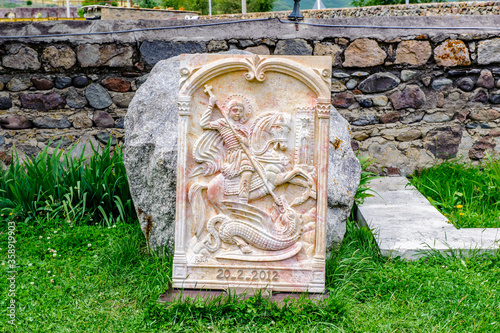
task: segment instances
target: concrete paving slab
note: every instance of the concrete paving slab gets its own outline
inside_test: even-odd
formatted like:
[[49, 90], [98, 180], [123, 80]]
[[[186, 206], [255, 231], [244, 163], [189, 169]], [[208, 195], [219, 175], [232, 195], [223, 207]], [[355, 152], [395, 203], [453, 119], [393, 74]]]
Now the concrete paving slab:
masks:
[[433, 251], [437, 251], [445, 253], [460, 253], [466, 256], [473, 252], [494, 252], [498, 250], [500, 245], [500, 228], [468, 228], [456, 229], [452, 224], [448, 223], [448, 219], [432, 206], [426, 198], [411, 185], [405, 177], [384, 177], [371, 181], [370, 186], [378, 195], [367, 198], [363, 204], [358, 207], [357, 214], [358, 223], [365, 225], [372, 231], [383, 256], [400, 257], [410, 260], [415, 260]]

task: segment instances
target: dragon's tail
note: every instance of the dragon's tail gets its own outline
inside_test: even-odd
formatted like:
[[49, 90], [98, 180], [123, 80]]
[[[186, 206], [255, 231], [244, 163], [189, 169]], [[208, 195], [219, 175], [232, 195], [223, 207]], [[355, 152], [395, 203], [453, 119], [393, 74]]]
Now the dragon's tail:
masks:
[[208, 221], [207, 225], [207, 229], [209, 233], [213, 237], [215, 241], [215, 245], [213, 246], [208, 243], [208, 241], [204, 243], [209, 252], [216, 252], [221, 246], [221, 240], [219, 235], [219, 231], [214, 227], [218, 223], [223, 223], [230, 220], [225, 216], [223, 215], [217, 215]]

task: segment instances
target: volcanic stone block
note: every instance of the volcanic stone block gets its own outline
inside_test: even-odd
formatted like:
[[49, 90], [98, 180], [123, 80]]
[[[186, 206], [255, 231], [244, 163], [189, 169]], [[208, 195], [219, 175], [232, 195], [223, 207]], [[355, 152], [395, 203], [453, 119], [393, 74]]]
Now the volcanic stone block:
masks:
[[474, 88], [474, 82], [471, 78], [467, 77], [465, 77], [458, 79], [456, 82], [457, 87], [458, 87], [464, 91], [472, 91]]
[[340, 92], [342, 93], [335, 94], [333, 98], [332, 103], [335, 107], [343, 108], [347, 108], [356, 102], [354, 95], [348, 92]]
[[68, 93], [66, 97], [66, 101], [67, 105], [73, 108], [82, 108], [86, 106], [87, 105], [87, 101], [86, 97], [79, 93], [73, 86], [68, 89]]
[[279, 55], [311, 55], [314, 49], [303, 39], [288, 39], [286, 40], [281, 40], [276, 44], [276, 48], [274, 54]]
[[104, 87], [110, 90], [118, 92], [126, 92], [130, 90], [131, 86], [130, 82], [120, 78], [108, 78], [110, 79], [106, 79], [101, 82]]
[[481, 87], [488, 88], [488, 89], [494, 87], [494, 78], [491, 72], [492, 71], [490, 71], [486, 69], [482, 69], [481, 72], [476, 84]]
[[471, 64], [469, 53], [468, 49], [464, 42], [460, 40], [454, 40], [450, 39], [445, 41], [439, 45], [434, 49], [434, 58], [437, 64], [441, 66], [447, 67], [460, 66], [466, 66]]
[[32, 78], [31, 80], [33, 84], [37, 90], [49, 90], [53, 88], [54, 87], [54, 83], [51, 81], [47, 79], [43, 78], [39, 79], [40, 78]]
[[44, 63], [44, 67], [46, 71], [57, 70], [59, 69], [64, 70], [68, 70], [76, 64], [76, 55], [74, 51], [69, 46], [65, 45], [57, 46], [51, 45], [44, 49], [42, 55], [42, 60]]
[[372, 75], [371, 75], [360, 83], [358, 87], [362, 92], [367, 94], [381, 92], [389, 90], [394, 88], [399, 85], [400, 81], [396, 76], [390, 73], [377, 73]]
[[55, 109], [62, 109], [66, 105], [66, 101], [60, 94], [56, 93], [52, 93], [48, 94], [21, 94], [20, 97], [21, 104], [23, 108], [32, 109], [40, 111], [47, 111]]
[[32, 86], [32, 82], [31, 81], [28, 77], [24, 76], [20, 76], [18, 77], [14, 77], [8, 82], [6, 86], [9, 91], [17, 92], [20, 91], [27, 90]]
[[207, 46], [208, 52], [217, 52], [224, 51], [229, 49], [229, 47], [226, 41], [224, 40], [213, 40], [209, 42]]
[[95, 125], [95, 126], [99, 127], [108, 128], [113, 127], [115, 122], [114, 121], [110, 114], [104, 111], [96, 111], [95, 113], [94, 111], [93, 121]]
[[87, 86], [90, 82], [90, 81], [87, 77], [83, 76], [80, 76], [73, 78], [73, 85], [78, 88], [83, 88]]
[[7, 47], [8, 54], [2, 58], [2, 65], [9, 68], [21, 70], [38, 70], [41, 66], [40, 62], [38, 59], [38, 53], [33, 49], [25, 45], [21, 44], [15, 44], [9, 45]]
[[326, 43], [316, 43], [314, 46], [314, 55], [318, 55], [321, 56], [326, 55], [330, 55], [332, 58], [332, 62], [334, 65], [338, 65], [342, 62], [340, 57], [343, 51], [343, 50], [340, 46], [336, 44]]
[[110, 96], [106, 90], [100, 85], [95, 83], [93, 83], [86, 87], [85, 94], [86, 98], [91, 106], [97, 109], [103, 109], [108, 107], [112, 104], [112, 100]]
[[426, 98], [425, 93], [421, 90], [419, 86], [415, 85], [409, 85], [402, 91], [398, 91], [390, 95], [390, 99], [393, 105], [396, 110], [406, 108], [418, 108], [422, 106], [426, 102]]
[[72, 79], [68, 77], [57, 77], [55, 81], [55, 88], [59, 89], [63, 89], [70, 86], [72, 83]]
[[35, 126], [35, 127], [39, 128], [56, 129], [67, 128], [71, 127], [71, 123], [69, 122], [67, 118], [57, 119], [50, 117], [46, 116], [44, 117], [39, 117], [34, 119], [33, 122]]
[[134, 65], [132, 59], [134, 51], [131, 46], [127, 46], [115, 44], [85, 44], [77, 46], [77, 59], [82, 67], [98, 67], [102, 66], [115, 67], [130, 67]]
[[477, 60], [479, 65], [485, 65], [493, 63], [500, 63], [500, 38], [492, 38], [494, 39], [489, 39], [478, 42], [478, 51], [477, 49], [478, 56]]
[[140, 49], [141, 54], [146, 64], [150, 66], [154, 66], [158, 61], [174, 57], [183, 53], [199, 53], [206, 52], [206, 44], [201, 42], [195, 42], [191, 41], [185, 42], [178, 42], [156, 41], [144, 41], [141, 46]]
[[379, 65], [383, 64], [387, 56], [385, 52], [379, 47], [378, 43], [374, 40], [369, 39], [365, 38], [360, 38], [362, 39], [357, 39], [348, 46], [344, 53], [345, 59], [343, 66], [346, 67], [370, 67]]
[[6, 118], [0, 119], [0, 124], [2, 128], [15, 130], [32, 128], [33, 127], [33, 123], [24, 116], [12, 116]]
[[12, 102], [10, 98], [8, 97], [0, 97], [0, 110], [4, 110], [8, 109], [12, 107]]
[[428, 41], [420, 41], [411, 40], [407, 41], [403, 41], [399, 43], [396, 52], [396, 64], [406, 64], [418, 66], [425, 64], [432, 54], [432, 49]]
[[423, 140], [424, 146], [437, 158], [443, 159], [447, 159], [455, 157], [457, 153], [462, 137], [463, 128], [458, 126], [453, 127], [449, 126], [445, 126], [429, 131]]

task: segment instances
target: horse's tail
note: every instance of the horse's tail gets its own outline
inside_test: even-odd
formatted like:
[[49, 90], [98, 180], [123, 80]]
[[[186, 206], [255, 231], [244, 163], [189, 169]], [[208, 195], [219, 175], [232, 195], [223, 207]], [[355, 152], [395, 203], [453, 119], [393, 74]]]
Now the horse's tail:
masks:
[[[223, 223], [229, 220], [226, 216], [222, 215], [217, 215], [208, 221], [207, 225], [207, 229], [210, 235], [214, 238], [215, 242], [214, 246], [210, 245], [208, 241], [205, 242], [205, 247], [212, 253], [218, 251], [221, 246], [221, 240], [219, 235], [219, 231], [214, 227], [218, 223]], [[218, 228], [220, 229], [224, 226], [222, 226]]]
[[195, 224], [195, 235], [199, 238], [202, 233], [205, 226], [205, 211], [204, 202], [202, 194], [203, 190], [207, 189], [207, 186], [199, 183], [195, 183], [190, 187], [188, 195], [188, 199], [191, 205], [192, 213], [194, 218]]

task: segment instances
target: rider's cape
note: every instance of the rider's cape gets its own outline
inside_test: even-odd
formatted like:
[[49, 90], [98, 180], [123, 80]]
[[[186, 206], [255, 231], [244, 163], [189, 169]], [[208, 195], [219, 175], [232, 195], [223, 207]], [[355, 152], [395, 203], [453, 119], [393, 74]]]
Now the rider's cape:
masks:
[[196, 142], [193, 151], [193, 157], [196, 162], [201, 164], [193, 169], [190, 176], [193, 177], [201, 175], [208, 176], [218, 172], [222, 167], [225, 151], [222, 137], [218, 131], [212, 130], [206, 130]]

